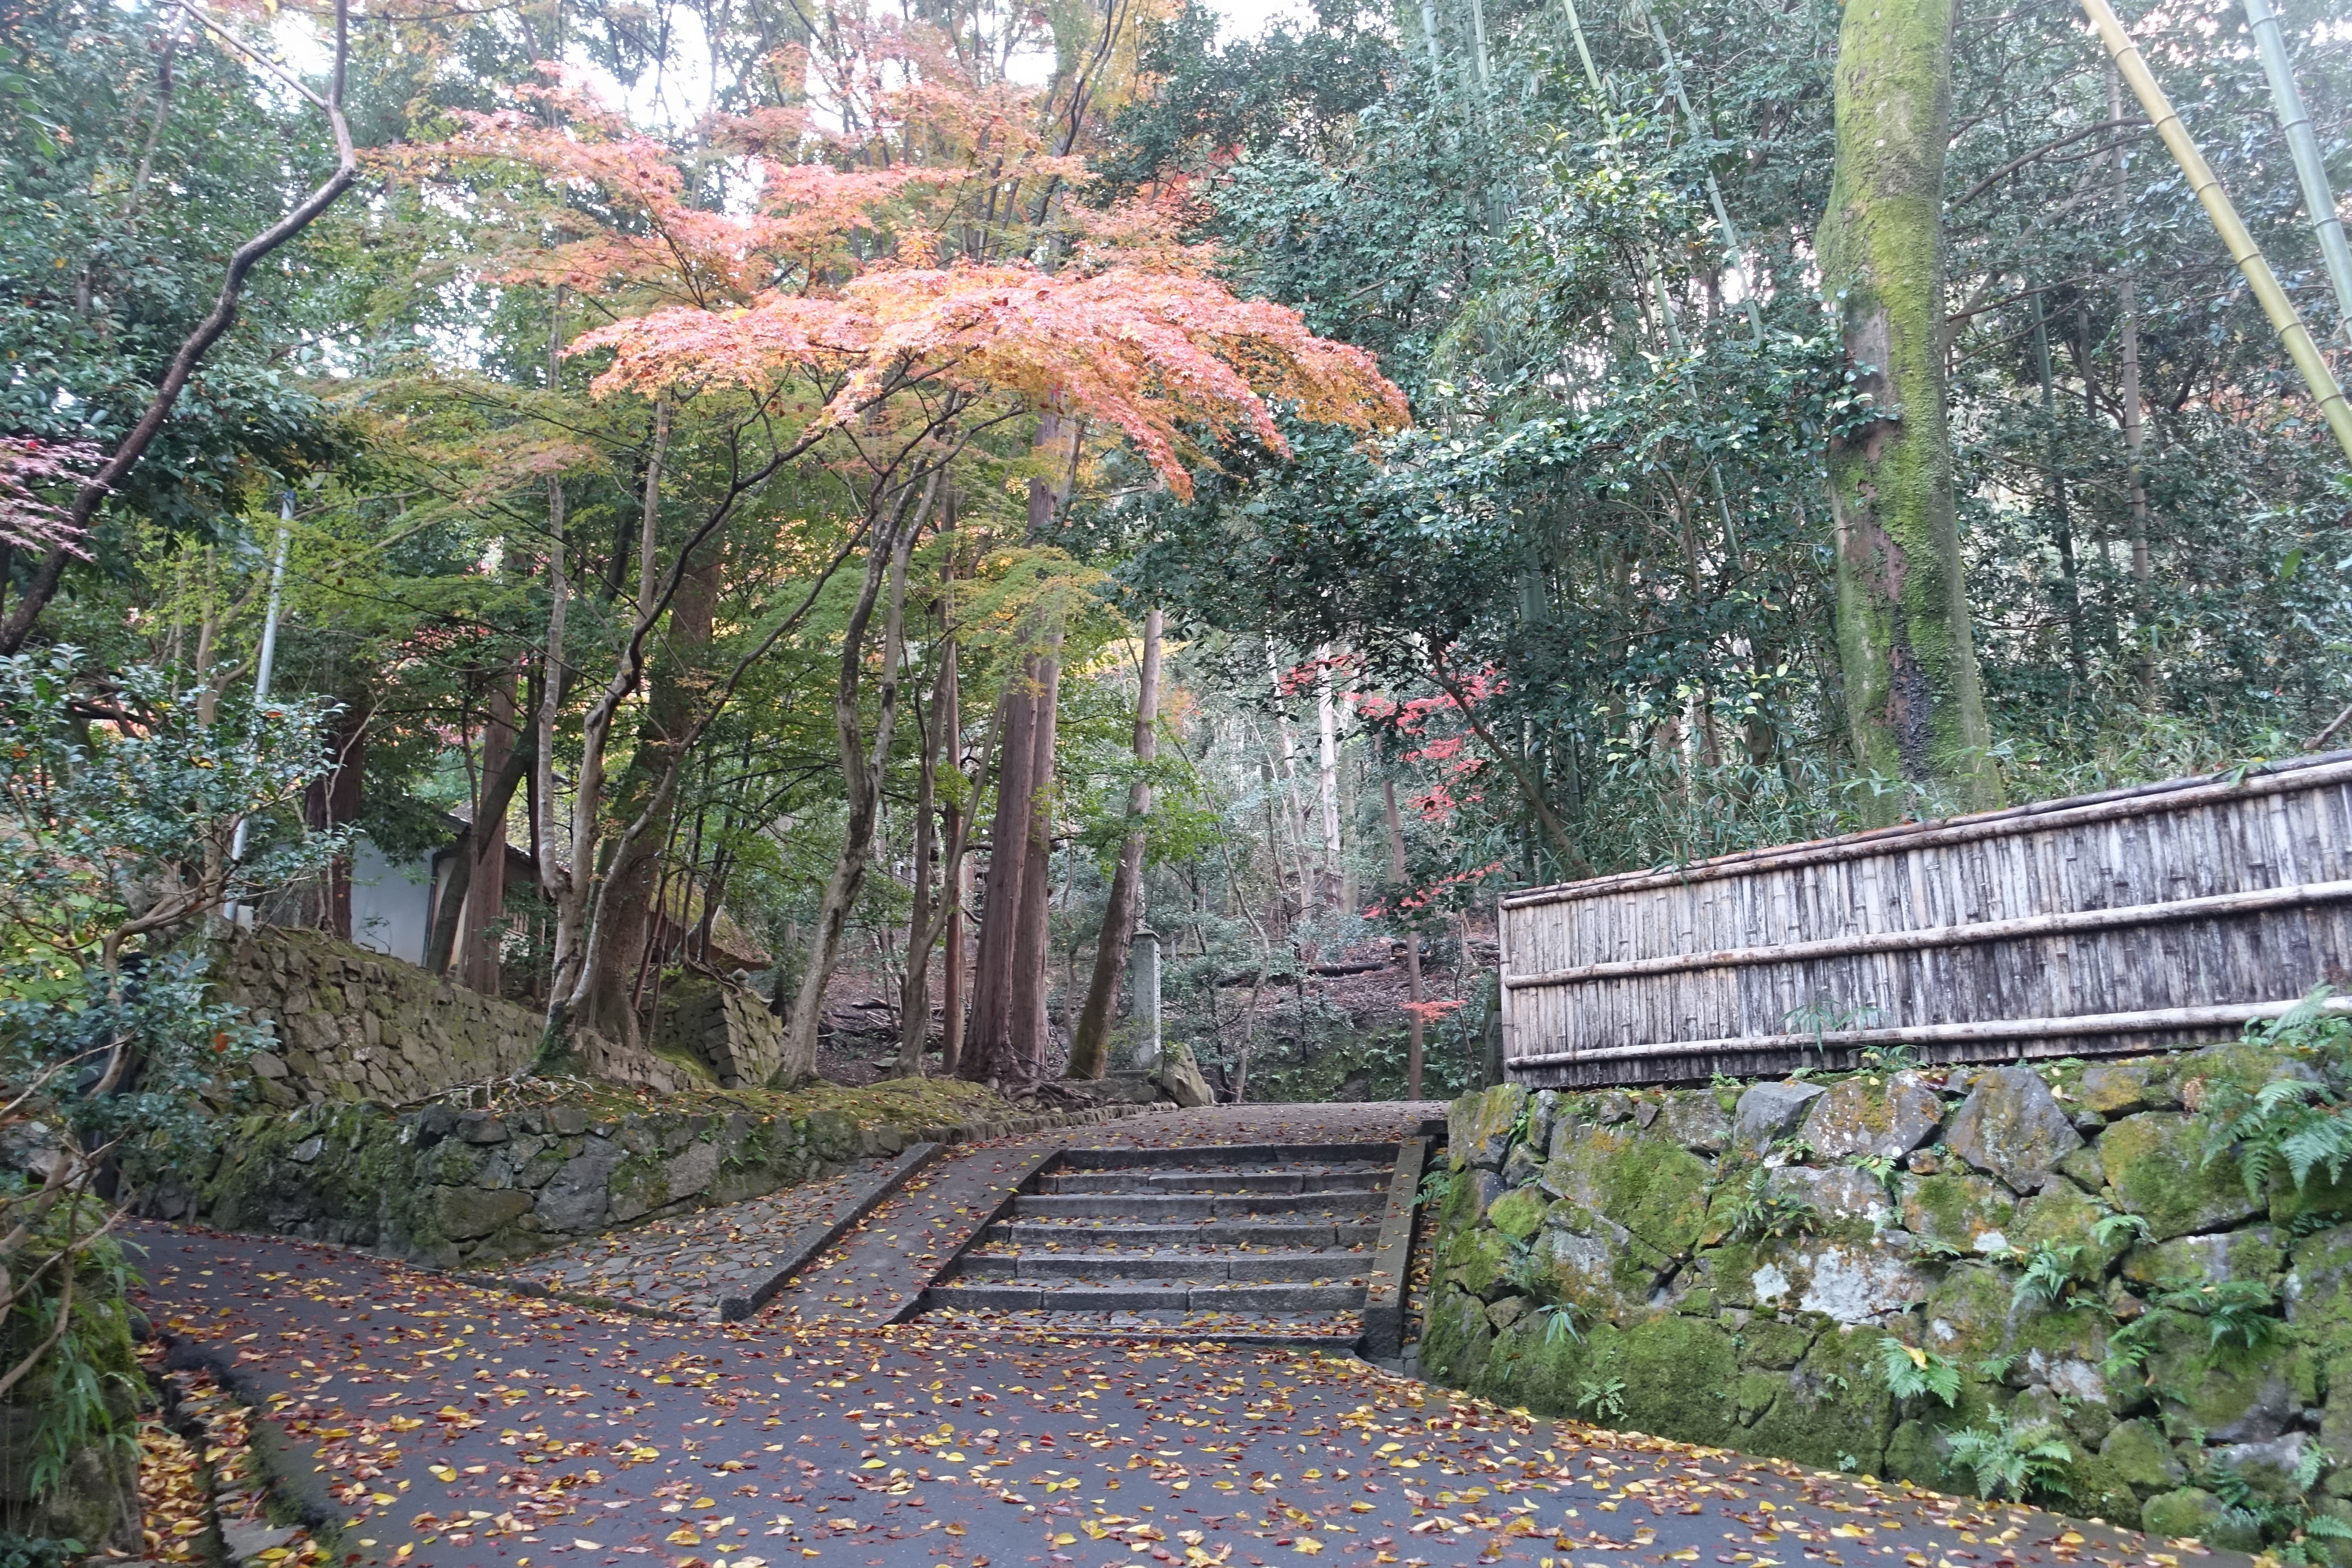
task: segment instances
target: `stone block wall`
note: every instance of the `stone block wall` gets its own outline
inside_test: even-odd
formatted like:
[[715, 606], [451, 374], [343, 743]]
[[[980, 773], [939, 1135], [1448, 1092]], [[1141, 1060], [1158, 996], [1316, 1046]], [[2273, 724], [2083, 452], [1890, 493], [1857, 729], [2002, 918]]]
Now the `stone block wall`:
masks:
[[671, 1052], [708, 1065], [719, 1086], [730, 1089], [769, 1085], [782, 1065], [783, 1025], [758, 996], [738, 985], [705, 976], [684, 975], [665, 984], [656, 1039]]
[[244, 1117], [225, 1138], [210, 1169], [157, 1174], [142, 1206], [158, 1217], [352, 1245], [439, 1268], [517, 1258], [662, 1214], [753, 1197], [828, 1173], [854, 1159], [880, 1152], [890, 1137], [860, 1130], [847, 1115], [821, 1111], [799, 1119], [676, 1111], [602, 1112], [576, 1105], [552, 1105], [497, 1114], [436, 1104], [396, 1115], [371, 1103]]
[[[2352, 1522], [2352, 1171], [2337, 1185], [2322, 1164], [2298, 1184], [2283, 1160], [2249, 1180], [2208, 1100], [2285, 1078], [2352, 1117], [2352, 1046], [2326, 1051], [2234, 1045], [2116, 1064], [1890, 1071], [1709, 1089], [1536, 1093], [1508, 1085], [1455, 1101], [1449, 1126], [1452, 1181], [1434, 1215], [1435, 1259], [1420, 1359], [1434, 1379], [1548, 1414], [1951, 1489], [1977, 1489], [1952, 1450], [1961, 1432], [2063, 1446], [2040, 1499], [2074, 1513], [2234, 1547], [2282, 1546], [2321, 1515]], [[1950, 1398], [1910, 1385], [1892, 1361], [1952, 1379]], [[2352, 1564], [2344, 1542], [2311, 1537], [2311, 1551]]]
[[[277, 1045], [249, 1059], [258, 1098], [280, 1109], [366, 1100], [404, 1105], [459, 1086], [520, 1072], [534, 1061], [544, 1028], [538, 1012], [435, 977], [416, 966], [303, 929], [266, 927], [215, 948], [213, 971], [216, 994], [269, 1027]], [[718, 1078], [695, 1058], [627, 1047], [576, 1030], [571, 1067], [589, 1077], [673, 1092], [718, 1087]]]

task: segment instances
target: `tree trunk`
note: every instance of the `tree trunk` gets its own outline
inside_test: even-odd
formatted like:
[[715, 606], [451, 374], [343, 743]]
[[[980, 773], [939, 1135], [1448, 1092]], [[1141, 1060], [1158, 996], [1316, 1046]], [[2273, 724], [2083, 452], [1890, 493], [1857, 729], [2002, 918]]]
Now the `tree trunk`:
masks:
[[[362, 810], [366, 731], [370, 719], [370, 696], [362, 688], [345, 695], [329, 731], [330, 770], [308, 787], [307, 816], [310, 827], [330, 830], [356, 824]], [[324, 875], [320, 929], [341, 942], [354, 941], [352, 909], [352, 857], [337, 856], [328, 864]]]
[[1328, 647], [1320, 650], [1317, 684], [1318, 745], [1318, 798], [1323, 851], [1323, 885], [1318, 889], [1318, 901], [1338, 906], [1344, 878], [1339, 795], [1339, 757], [1336, 711], [1328, 666]]
[[1002, 757], [987, 871], [983, 884], [971, 1003], [961, 1073], [974, 1081], [1005, 1083], [1019, 1079], [1023, 1059], [1015, 1053], [1012, 1007], [1012, 981], [1016, 916], [1027, 874], [1028, 826], [1034, 797], [1034, 733], [1043, 660], [1034, 653], [1026, 658], [1001, 697], [996, 721]]
[[[468, 987], [487, 995], [498, 995], [501, 988], [498, 925], [503, 912], [506, 837], [505, 810], [519, 774], [507, 771], [515, 739], [515, 673], [510, 666], [495, 676], [489, 691], [488, 720], [483, 737], [480, 767], [483, 788], [474, 805], [474, 817], [467, 837], [468, 887], [459, 894], [465, 924], [463, 981]], [[491, 811], [490, 786], [503, 779], [505, 793]]]
[[[1073, 1037], [1067, 1077], [1090, 1080], [1102, 1079], [1107, 1069], [1108, 1026], [1137, 922], [1146, 840], [1141, 823], [1150, 809], [1151, 793], [1148, 780], [1140, 777], [1131, 785], [1127, 813], [1134, 826], [1126, 837], [1111, 886], [1089, 983]], [[1154, 759], [1163, 618], [1162, 610], [1156, 605], [1146, 613], [1133, 746], [1139, 763], [1149, 763]]]
[[[1817, 238], [1825, 295], [1839, 307], [1846, 353], [1884, 417], [1831, 442], [1828, 461], [1836, 542], [1839, 647], [1852, 739], [1861, 767], [1977, 808], [1997, 805], [2000, 795], [1974, 649], [1957, 532], [1941, 323], [1947, 274], [1942, 210], [1950, 112], [1951, 0], [1877, 0], [1844, 10], [1835, 75], [1836, 153], [1832, 197]], [[1878, 816], [1897, 815], [1901, 795], [1874, 796]]]
[[[919, 779], [913, 825], [914, 854], [911, 904], [900, 1005], [900, 1047], [896, 1069], [901, 1077], [922, 1077], [929, 1028], [929, 973], [931, 951], [938, 935], [940, 911], [953, 895], [950, 888], [936, 899], [932, 889], [937, 770], [943, 753], [952, 762], [957, 753], [954, 732], [947, 727], [955, 710], [956, 647], [951, 634], [941, 637], [929, 721], [921, 740]], [[940, 606], [943, 621], [949, 613], [943, 596]]]
[[[1418, 932], [1408, 931], [1405, 937], [1409, 1002], [1409, 1039], [1406, 1099], [1415, 1100], [1422, 1099], [1426, 1024], [1419, 1006], [1423, 1000]], [[1405, 881], [1405, 854], [1401, 818], [1392, 779], [1383, 779], [1383, 798], [1392, 877], [1401, 892]]]
[[[667, 917], [660, 871], [677, 811], [676, 786], [656, 797], [683, 752], [696, 723], [700, 657], [710, 642], [720, 583], [720, 546], [715, 538], [696, 554], [670, 603], [662, 655], [648, 681], [645, 716], [628, 764], [613, 794], [615, 816], [625, 824], [653, 806], [653, 815], [609, 871], [596, 964], [580, 1021], [612, 1039], [634, 1046], [642, 1040], [636, 1004], [642, 966], [661, 962], [658, 951], [647, 956], [650, 943], [666, 941], [657, 929]], [[690, 895], [680, 893], [679, 908], [688, 908]], [[641, 600], [640, 615], [651, 607]]]
[[[913, 518], [876, 516], [872, 521], [866, 583], [845, 631], [835, 704], [835, 717], [848, 809], [844, 847], [824, 892], [800, 990], [786, 1027], [778, 1079], [785, 1087], [814, 1078], [824, 995], [867, 867], [895, 724], [899, 687], [906, 568], [908, 552], [921, 528], [940, 479], [934, 471]], [[877, 719], [869, 753], [864, 739], [860, 699], [867, 626], [887, 584], [881, 666], [877, 683]]]
[[1023, 1063], [1022, 1082], [1034, 1084], [1046, 1077], [1049, 1039], [1048, 1008], [1049, 995], [1052, 796], [1062, 633], [1057, 624], [1050, 634], [1046, 650], [1040, 656], [1036, 716], [1031, 732], [1033, 752], [1023, 876], [1013, 942], [1010, 1010], [1013, 1049]]

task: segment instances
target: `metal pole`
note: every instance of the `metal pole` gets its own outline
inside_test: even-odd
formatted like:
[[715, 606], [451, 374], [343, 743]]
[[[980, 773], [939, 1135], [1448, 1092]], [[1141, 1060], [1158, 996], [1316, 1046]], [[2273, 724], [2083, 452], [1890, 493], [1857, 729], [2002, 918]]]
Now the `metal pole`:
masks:
[[[285, 567], [294, 501], [291, 490], [282, 494], [279, 525], [276, 537], [263, 634], [257, 661], [255, 695], [257, 726], [259, 709], [267, 702], [273, 672]], [[247, 837], [247, 820], [240, 818], [235, 830], [230, 858], [233, 862], [242, 861]]]
[[2305, 205], [2336, 296], [2339, 333], [2352, 341], [2352, 251], [2338, 216], [2322, 154], [2294, 77], [2279, 19], [2268, 0], [2245, 0], [2245, 6], [2274, 100], [2275, 111], [2289, 147], [2303, 191]]
[[2301, 319], [2117, 16], [2107, 0], [2081, 0], [2084, 9], [2116, 64], [2178, 163], [2318, 405], [2322, 415], [2348, 458], [2352, 460], [2352, 410]]

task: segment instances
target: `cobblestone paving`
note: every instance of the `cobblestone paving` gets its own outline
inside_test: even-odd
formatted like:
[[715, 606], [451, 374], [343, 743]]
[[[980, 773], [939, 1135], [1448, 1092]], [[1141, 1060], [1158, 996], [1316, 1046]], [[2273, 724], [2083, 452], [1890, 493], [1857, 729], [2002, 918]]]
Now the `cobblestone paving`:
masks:
[[809, 1226], [833, 1222], [889, 1161], [857, 1163], [838, 1175], [735, 1205], [709, 1208], [589, 1239], [529, 1259], [505, 1272], [554, 1291], [595, 1297], [678, 1313], [698, 1321], [716, 1321], [719, 1297], [744, 1294], [773, 1272], [782, 1256]]

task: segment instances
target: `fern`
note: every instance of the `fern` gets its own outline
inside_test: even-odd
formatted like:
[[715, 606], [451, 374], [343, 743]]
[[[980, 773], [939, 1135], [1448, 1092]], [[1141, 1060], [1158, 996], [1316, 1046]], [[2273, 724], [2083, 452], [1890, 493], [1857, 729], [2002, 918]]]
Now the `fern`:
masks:
[[1807, 1233], [1815, 1226], [1819, 1217], [1813, 1205], [1799, 1197], [1773, 1194], [1769, 1191], [1769, 1173], [1759, 1169], [1752, 1173], [1742, 1194], [1732, 1203], [1727, 1215], [1727, 1239], [1737, 1242], [1785, 1238]]
[[1416, 1199], [1416, 1206], [1428, 1207], [1441, 1206], [1450, 1200], [1457, 1179], [1457, 1174], [1450, 1170], [1439, 1170], [1429, 1173], [1423, 1180]]
[[2006, 1415], [1997, 1410], [1987, 1413], [1987, 1426], [1967, 1429], [1951, 1435], [1947, 1468], [1965, 1468], [1973, 1473], [1979, 1494], [1988, 1500], [2023, 1500], [2030, 1492], [2068, 1493], [2063, 1478], [2074, 1454], [2049, 1422], [2036, 1420], [2012, 1426]]
[[2078, 1284], [2082, 1246], [2060, 1247], [2047, 1240], [2037, 1243], [2022, 1260], [2022, 1271], [2012, 1291], [2012, 1309], [2036, 1298], [2051, 1308], [2065, 1304]]
[[2237, 1159], [2249, 1196], [2262, 1197], [2283, 1165], [2297, 1191], [2306, 1188], [2315, 1171], [2325, 1171], [2329, 1185], [2339, 1184], [2352, 1168], [2352, 1104], [2342, 1091], [2352, 1049], [2352, 1022], [2326, 1008], [2333, 988], [2315, 985], [2291, 1011], [2271, 1025], [2250, 1025], [2245, 1037], [2250, 1042], [2317, 1058], [2326, 1071], [2324, 1082], [2285, 1076], [2270, 1080], [2251, 1092], [2227, 1081], [2211, 1087], [2199, 1117], [2205, 1124], [2204, 1164], [2209, 1167], [2228, 1154]]
[[1539, 1307], [1537, 1311], [1545, 1321], [1543, 1342], [1548, 1346], [1557, 1346], [1562, 1340], [1576, 1341], [1581, 1340], [1574, 1324], [1573, 1309], [1570, 1305], [1554, 1303]]
[[2209, 1342], [2214, 1348], [2234, 1342], [2251, 1351], [2284, 1338], [2287, 1325], [2273, 1313], [2277, 1304], [2275, 1294], [2266, 1282], [2257, 1279], [2237, 1279], [2173, 1289], [2157, 1298], [2157, 1305], [2165, 1310], [2205, 1317], [2209, 1330]]
[[1591, 1411], [1596, 1419], [1609, 1421], [1620, 1420], [1626, 1412], [1622, 1396], [1626, 1386], [1622, 1379], [1612, 1377], [1606, 1380], [1586, 1379], [1580, 1381], [1579, 1393], [1574, 1402], [1577, 1409]]
[[1960, 1368], [1957, 1363], [1932, 1351], [1908, 1345], [1891, 1336], [1882, 1339], [1880, 1349], [1880, 1372], [1884, 1380], [1896, 1398], [1913, 1398], [1931, 1394], [1948, 1407], [1956, 1404], [1960, 1385]]
[[2148, 1223], [2143, 1215], [2126, 1213], [2110, 1213], [2099, 1219], [2093, 1227], [2094, 1239], [2101, 1248], [2112, 1251], [2147, 1241], [2151, 1234]]

